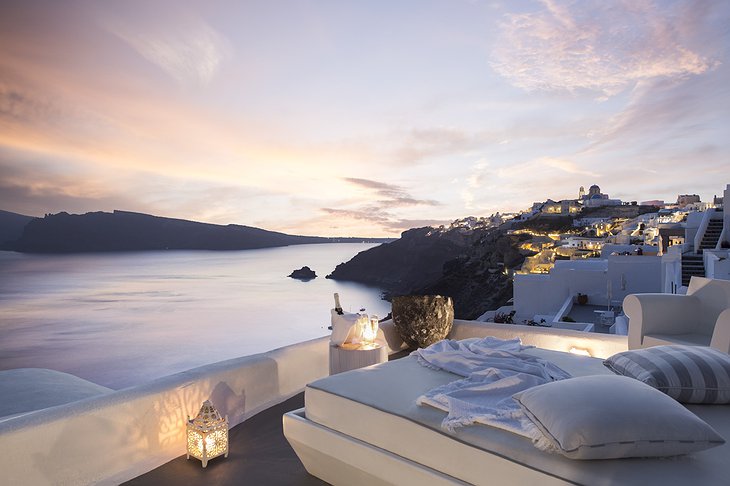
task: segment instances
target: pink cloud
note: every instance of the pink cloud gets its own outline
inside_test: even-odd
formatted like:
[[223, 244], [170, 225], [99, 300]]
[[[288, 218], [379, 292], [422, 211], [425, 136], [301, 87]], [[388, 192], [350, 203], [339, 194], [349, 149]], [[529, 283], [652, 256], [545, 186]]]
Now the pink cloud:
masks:
[[541, 10], [528, 13], [508, 14], [500, 25], [501, 35], [493, 50], [491, 64], [495, 71], [519, 87], [528, 90], [587, 90], [599, 92], [604, 96], [612, 96], [641, 80], [678, 77], [701, 74], [712, 68], [715, 62], [690, 49], [688, 45], [689, 37], [698, 26], [696, 15], [686, 15], [692, 6], [655, 5], [649, 2], [618, 2], [584, 1], [561, 4], [548, 0], [544, 0]]

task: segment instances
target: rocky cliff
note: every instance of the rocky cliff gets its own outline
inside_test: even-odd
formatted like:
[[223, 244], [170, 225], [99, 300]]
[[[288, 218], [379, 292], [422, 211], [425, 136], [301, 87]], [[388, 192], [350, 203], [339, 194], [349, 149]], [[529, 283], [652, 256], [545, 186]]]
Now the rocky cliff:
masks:
[[520, 265], [526, 255], [518, 249], [517, 242], [529, 239], [529, 235], [507, 235], [506, 230], [511, 227], [512, 223], [498, 227], [468, 228], [459, 227], [444, 229], [426, 227], [409, 230], [403, 233], [400, 239], [360, 253], [348, 262], [338, 265], [328, 278], [355, 281], [377, 286], [384, 289], [387, 296], [414, 294], [439, 294], [453, 298], [456, 318], [472, 319], [489, 309], [502, 305], [512, 296], [512, 282], [504, 270]]
[[7, 242], [16, 240], [21, 236], [26, 225], [35, 218], [32, 217], [6, 211], [0, 209], [0, 246]]
[[[356, 281], [377, 286], [386, 290], [386, 297], [411, 294], [437, 294], [452, 297], [456, 318], [473, 319], [486, 312], [506, 304], [513, 294], [511, 270], [520, 267], [528, 256], [534, 256], [542, 241], [553, 241], [545, 235], [559, 233], [580, 233], [581, 229], [574, 227], [574, 220], [581, 217], [626, 218], [657, 210], [651, 206], [616, 206], [607, 208], [585, 209], [577, 216], [565, 215], [537, 214], [526, 220], [508, 220], [497, 226], [492, 217], [474, 226], [471, 218], [456, 221], [448, 228], [419, 228], [404, 232], [399, 240], [360, 253], [350, 261], [339, 265], [328, 278]], [[523, 230], [509, 234], [508, 230]]]

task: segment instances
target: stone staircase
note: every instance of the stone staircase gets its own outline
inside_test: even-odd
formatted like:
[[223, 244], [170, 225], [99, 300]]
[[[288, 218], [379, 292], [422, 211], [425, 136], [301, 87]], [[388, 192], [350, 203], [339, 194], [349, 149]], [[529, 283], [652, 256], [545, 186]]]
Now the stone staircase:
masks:
[[711, 219], [708, 224], [707, 228], [700, 243], [700, 246], [697, 253], [701, 253], [705, 249], [715, 249], [723, 228], [723, 219]]
[[712, 250], [716, 247], [723, 229], [723, 211], [717, 208], [715, 214], [720, 216], [720, 219], [711, 219], [708, 224], [699, 246], [696, 250], [696, 254], [686, 253], [682, 255], [682, 285], [687, 287], [692, 276], [696, 276], [705, 277], [705, 272], [703, 255], [703, 250], [708, 249]]
[[682, 285], [687, 287], [692, 276], [704, 277], [705, 273], [704, 264], [702, 255], [694, 255], [687, 253], [682, 255]]

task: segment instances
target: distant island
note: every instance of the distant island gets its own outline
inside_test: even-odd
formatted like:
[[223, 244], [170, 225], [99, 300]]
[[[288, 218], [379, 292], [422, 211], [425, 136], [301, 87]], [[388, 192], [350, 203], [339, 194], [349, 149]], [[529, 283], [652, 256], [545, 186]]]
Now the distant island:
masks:
[[0, 249], [28, 253], [68, 253], [167, 250], [243, 250], [304, 244], [347, 243], [361, 242], [380, 243], [391, 240], [380, 238], [337, 238], [291, 235], [243, 225], [218, 225], [117, 210], [110, 212], [94, 212], [78, 215], [64, 212], [46, 215], [42, 218], [33, 218], [4, 211], [0, 212]]
[[307, 265], [299, 269], [295, 269], [288, 277], [305, 281], [311, 280], [317, 277], [316, 272], [311, 269]]

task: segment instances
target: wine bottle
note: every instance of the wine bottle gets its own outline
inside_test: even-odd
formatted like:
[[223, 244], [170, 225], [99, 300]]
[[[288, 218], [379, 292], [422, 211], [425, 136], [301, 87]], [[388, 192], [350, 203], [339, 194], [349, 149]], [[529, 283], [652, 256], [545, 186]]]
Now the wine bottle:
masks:
[[343, 315], [343, 310], [341, 306], [338, 293], [334, 293], [335, 306], [334, 311], [339, 315]]

